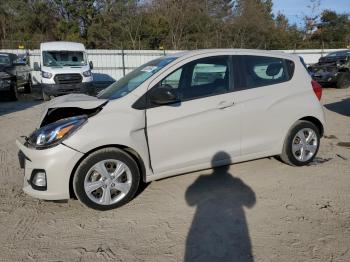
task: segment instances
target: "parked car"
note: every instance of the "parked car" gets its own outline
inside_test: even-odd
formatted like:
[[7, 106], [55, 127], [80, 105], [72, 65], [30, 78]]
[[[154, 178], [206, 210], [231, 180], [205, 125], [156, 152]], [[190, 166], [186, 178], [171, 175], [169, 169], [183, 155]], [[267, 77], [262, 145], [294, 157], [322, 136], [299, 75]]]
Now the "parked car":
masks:
[[[141, 181], [146, 182], [198, 170], [270, 156], [279, 156], [287, 164], [301, 166], [309, 164], [317, 154], [324, 128], [324, 112], [320, 103], [322, 88], [310, 76], [298, 57], [280, 52], [229, 49], [225, 50], [200, 50], [166, 56], [147, 63], [133, 71], [100, 93], [98, 97], [79, 95], [62, 96], [51, 101], [43, 115], [38, 128], [23, 142], [17, 141], [22, 165], [25, 169], [24, 191], [34, 197], [45, 199], [66, 199], [74, 195], [87, 206], [95, 209], [106, 210], [118, 207], [132, 199]], [[212, 157], [223, 150], [230, 158], [218, 159], [211, 164]]]
[[44, 100], [47, 101], [53, 97], [73, 93], [84, 93], [92, 95], [95, 94], [93, 85], [92, 84], [93, 78], [91, 70], [93, 69], [93, 64], [87, 60], [87, 54], [84, 45], [80, 43], [58, 41], [56, 42], [51, 42], [41, 43], [40, 48], [40, 65], [36, 61], [34, 64], [34, 71], [41, 71], [41, 79], [42, 95]]
[[12, 100], [18, 100], [18, 87], [24, 87], [24, 91], [27, 93], [30, 93], [32, 89], [31, 68], [30, 69], [28, 56], [23, 55], [18, 57], [16, 54], [0, 52], [0, 92], [4, 93]]
[[314, 80], [315, 80], [324, 86], [328, 85], [332, 85], [338, 88], [346, 88], [350, 87], [350, 50], [339, 51], [330, 53], [324, 57], [320, 58], [318, 63], [309, 67], [309, 69]]

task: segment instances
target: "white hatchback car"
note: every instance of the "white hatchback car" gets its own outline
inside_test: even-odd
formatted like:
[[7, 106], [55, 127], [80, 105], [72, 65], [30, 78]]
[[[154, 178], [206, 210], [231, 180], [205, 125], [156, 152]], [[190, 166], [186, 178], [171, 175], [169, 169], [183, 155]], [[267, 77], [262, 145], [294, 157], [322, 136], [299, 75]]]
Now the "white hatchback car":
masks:
[[[204, 50], [185, 52], [156, 59], [141, 66], [103, 91], [97, 98], [84, 95], [70, 95], [59, 97], [48, 103], [38, 128], [22, 143], [17, 141], [21, 163], [25, 168], [24, 191], [34, 197], [51, 200], [67, 199], [75, 195], [83, 204], [95, 209], [106, 210], [118, 207], [132, 199], [141, 183], [202, 169], [276, 155], [290, 165], [301, 166], [310, 163], [317, 154], [325, 123], [323, 109], [319, 101], [322, 94], [322, 87], [312, 80], [299, 57], [279, 52], [231, 49], [227, 50]], [[216, 152], [226, 152], [226, 158], [211, 161]]]

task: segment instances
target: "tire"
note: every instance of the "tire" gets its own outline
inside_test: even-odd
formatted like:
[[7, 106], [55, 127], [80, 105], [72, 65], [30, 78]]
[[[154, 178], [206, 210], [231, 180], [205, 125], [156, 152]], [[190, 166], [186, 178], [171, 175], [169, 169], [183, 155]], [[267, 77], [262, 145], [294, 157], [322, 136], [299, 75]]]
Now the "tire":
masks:
[[348, 72], [343, 72], [339, 74], [337, 82], [337, 88], [340, 89], [349, 88], [350, 86], [350, 73]]
[[110, 210], [122, 206], [131, 200], [135, 195], [138, 189], [140, 182], [140, 174], [136, 161], [125, 152], [116, 148], [105, 148], [94, 152], [91, 154], [80, 163], [74, 175], [73, 184], [74, 193], [81, 202], [88, 207], [97, 210]]
[[32, 92], [32, 83], [31, 76], [29, 76], [28, 83], [27, 82], [24, 86], [24, 92], [28, 94]]
[[[281, 160], [285, 163], [292, 166], [303, 166], [308, 164], [313, 161], [318, 152], [320, 143], [320, 132], [316, 126], [312, 123], [308, 121], [299, 120], [292, 126], [285, 140], [282, 153], [280, 156]], [[303, 149], [302, 151], [301, 146]]]
[[44, 101], [49, 101], [50, 100], [50, 96], [48, 95], [43, 91], [42, 92], [42, 96]]
[[17, 101], [18, 99], [18, 90], [16, 84], [15, 84], [11, 90], [9, 92], [9, 97], [10, 101]]

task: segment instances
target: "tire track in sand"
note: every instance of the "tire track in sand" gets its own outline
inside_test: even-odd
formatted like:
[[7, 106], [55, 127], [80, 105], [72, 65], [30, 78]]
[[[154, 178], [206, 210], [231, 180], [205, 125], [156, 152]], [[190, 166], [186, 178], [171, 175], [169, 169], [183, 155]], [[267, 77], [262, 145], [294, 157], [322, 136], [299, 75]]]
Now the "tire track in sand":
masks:
[[14, 228], [14, 232], [8, 237], [8, 242], [12, 244], [24, 239], [34, 231], [35, 227], [34, 225], [38, 222], [38, 218], [36, 214], [36, 216], [30, 216], [30, 215], [26, 217], [22, 217], [16, 224]]

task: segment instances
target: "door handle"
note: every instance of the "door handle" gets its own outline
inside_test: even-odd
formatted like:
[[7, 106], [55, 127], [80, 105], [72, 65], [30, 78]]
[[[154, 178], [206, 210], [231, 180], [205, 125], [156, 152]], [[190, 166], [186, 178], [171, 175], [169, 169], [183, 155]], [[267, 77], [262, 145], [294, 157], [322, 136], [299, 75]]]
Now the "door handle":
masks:
[[217, 107], [219, 109], [224, 109], [230, 107], [234, 105], [234, 102], [232, 101], [223, 101], [219, 102], [219, 103]]

